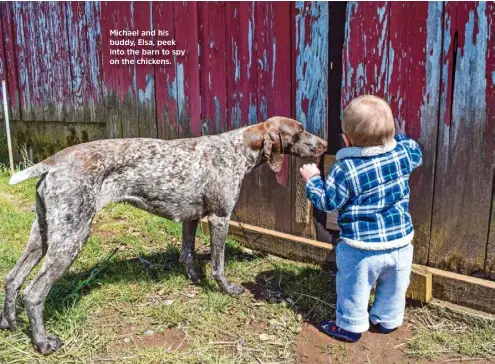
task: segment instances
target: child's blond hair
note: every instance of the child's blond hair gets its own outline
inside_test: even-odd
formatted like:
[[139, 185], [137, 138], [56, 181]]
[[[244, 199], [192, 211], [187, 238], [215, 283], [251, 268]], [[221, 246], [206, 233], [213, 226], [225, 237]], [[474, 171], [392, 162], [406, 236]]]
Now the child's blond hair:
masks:
[[342, 129], [349, 139], [352, 145], [362, 147], [384, 145], [388, 144], [393, 140], [395, 132], [394, 120], [391, 109], [385, 100], [376, 96], [370, 95], [364, 95], [356, 98], [351, 101], [344, 110], [342, 122]]

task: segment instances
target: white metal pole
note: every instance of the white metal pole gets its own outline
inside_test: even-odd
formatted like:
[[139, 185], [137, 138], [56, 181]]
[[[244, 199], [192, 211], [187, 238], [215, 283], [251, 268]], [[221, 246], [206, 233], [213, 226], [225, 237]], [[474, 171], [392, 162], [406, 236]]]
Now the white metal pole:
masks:
[[4, 116], [6, 127], [7, 139], [9, 158], [11, 173], [14, 174], [14, 166], [12, 150], [9, 119], [9, 111], [7, 97], [7, 91], [6, 82], [4, 79], [2, 82], [3, 98], [3, 102]]

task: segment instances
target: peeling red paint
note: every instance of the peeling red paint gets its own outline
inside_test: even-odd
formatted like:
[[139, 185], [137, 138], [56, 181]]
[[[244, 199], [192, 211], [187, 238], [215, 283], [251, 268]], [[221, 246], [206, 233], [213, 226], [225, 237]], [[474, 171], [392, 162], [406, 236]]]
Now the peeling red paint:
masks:
[[5, 52], [4, 57], [5, 63], [4, 65], [5, 77], [7, 81], [7, 86], [9, 94], [9, 102], [11, 109], [10, 117], [14, 120], [21, 118], [18, 82], [18, 77], [17, 73], [15, 48], [14, 27], [13, 21], [14, 17], [13, 10], [13, 2], [0, 2], [0, 11], [2, 15], [2, 35]]
[[[155, 83], [156, 103], [157, 125], [157, 134], [159, 138], [168, 139], [174, 139], [178, 137], [177, 112], [177, 87], [176, 64], [174, 61], [172, 65], [155, 67]], [[169, 31], [169, 39], [175, 39], [175, 30], [172, 24], [174, 23], [173, 14], [173, 2], [152, 2], [153, 24], [153, 28], [157, 30]]]
[[386, 77], [388, 57], [388, 46], [389, 16], [391, 3], [385, 2], [357, 2], [348, 4], [347, 13], [346, 35], [343, 58], [343, 78], [342, 105], [343, 109], [353, 98], [363, 94], [373, 94], [383, 97], [386, 92]]
[[225, 21], [226, 3], [222, 2], [199, 2], [198, 7], [199, 41], [200, 88], [201, 100], [201, 112], [202, 130], [203, 134], [215, 134], [229, 130], [227, 108], [227, 71], [226, 67], [227, 61], [226, 46]]
[[174, 17], [175, 35], [177, 44], [176, 49], [182, 49], [186, 50], [185, 56], [177, 60], [178, 109], [179, 136], [201, 136], [200, 107], [200, 92], [198, 48], [198, 15], [196, 2], [174, 2]]
[[[390, 6], [390, 37], [388, 47], [388, 84], [386, 97], [396, 118], [406, 122], [406, 130], [412, 138], [419, 139], [421, 135], [421, 126], [420, 111], [426, 94], [427, 100], [426, 104], [429, 104], [429, 93], [435, 90], [427, 90], [426, 79], [426, 57], [428, 3], [424, 2], [393, 2]], [[430, 49], [430, 56], [433, 55], [433, 49]]]

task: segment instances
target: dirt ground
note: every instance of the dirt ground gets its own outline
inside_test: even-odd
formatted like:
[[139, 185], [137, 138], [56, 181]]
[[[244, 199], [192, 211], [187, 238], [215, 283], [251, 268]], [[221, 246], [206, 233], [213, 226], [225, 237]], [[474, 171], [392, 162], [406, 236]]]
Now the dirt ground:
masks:
[[409, 359], [402, 349], [405, 345], [405, 341], [412, 336], [412, 333], [407, 325], [396, 331], [390, 334], [386, 335], [375, 332], [365, 332], [359, 342], [350, 344], [341, 342], [333, 339], [320, 331], [312, 325], [304, 323], [296, 345], [296, 352], [298, 356], [298, 362], [310, 364], [349, 362], [350, 363], [375, 363], [380, 362], [381, 364], [402, 363], [410, 363], [417, 362], [417, 359]]
[[297, 357], [297, 363], [301, 364], [360, 363], [374, 363], [387, 364], [410, 363], [495, 363], [495, 358], [492, 360], [462, 357], [450, 355], [442, 355], [433, 360], [413, 358], [408, 355], [407, 350], [407, 341], [413, 338], [413, 334], [412, 325], [406, 322], [399, 330], [389, 334], [382, 334], [372, 327], [368, 332], [364, 333], [359, 341], [355, 343], [346, 343], [338, 341], [321, 332], [313, 325], [306, 323], [302, 324], [302, 330], [298, 338], [295, 350]]

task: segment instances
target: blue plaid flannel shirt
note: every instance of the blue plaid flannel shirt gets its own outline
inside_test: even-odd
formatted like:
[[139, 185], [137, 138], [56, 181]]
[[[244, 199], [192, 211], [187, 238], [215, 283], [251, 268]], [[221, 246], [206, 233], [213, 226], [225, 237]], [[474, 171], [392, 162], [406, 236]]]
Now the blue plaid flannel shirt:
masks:
[[398, 145], [391, 151], [369, 157], [351, 157], [342, 159], [335, 164], [330, 171], [326, 181], [319, 176], [312, 177], [306, 185], [306, 194], [315, 207], [323, 211], [329, 212], [339, 210], [338, 222], [341, 237], [363, 242], [376, 243], [387, 242], [402, 238], [414, 231], [409, 210], [409, 186], [408, 181], [411, 173], [422, 164], [422, 155], [419, 145], [404, 134], [399, 134], [394, 137]]

